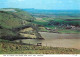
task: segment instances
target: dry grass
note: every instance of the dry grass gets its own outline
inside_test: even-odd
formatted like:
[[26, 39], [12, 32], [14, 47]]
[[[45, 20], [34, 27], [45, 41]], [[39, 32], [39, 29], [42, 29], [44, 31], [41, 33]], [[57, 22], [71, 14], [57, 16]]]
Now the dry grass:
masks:
[[34, 30], [30, 27], [31, 28], [26, 28], [20, 31], [21, 32], [33, 31], [31, 30]]
[[31, 38], [36, 38], [36, 35], [27, 34], [21, 33], [20, 34], [21, 36]]
[[80, 50], [72, 48], [66, 48], [52, 47], [41, 46], [27, 45], [22, 45], [18, 43], [11, 42], [7, 41], [3, 41], [1, 42], [0, 40], [0, 54], [80, 54]]

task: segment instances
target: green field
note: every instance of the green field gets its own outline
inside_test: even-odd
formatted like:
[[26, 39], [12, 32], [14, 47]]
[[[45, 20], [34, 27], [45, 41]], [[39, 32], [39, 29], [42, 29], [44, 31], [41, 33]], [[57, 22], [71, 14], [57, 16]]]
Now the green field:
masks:
[[[55, 29], [56, 27], [57, 32], [62, 33], [80, 33], [80, 29], [70, 30], [72, 29], [67, 29], [65, 28], [67, 25], [80, 26], [80, 21], [65, 21], [65, 19], [61, 19], [49, 18], [36, 18], [36, 21], [35, 19], [33, 23], [40, 25], [45, 28]], [[41, 31], [47, 31], [47, 30], [42, 28]], [[64, 25], [63, 27], [61, 26]], [[80, 27], [79, 27], [79, 28], [80, 28]]]

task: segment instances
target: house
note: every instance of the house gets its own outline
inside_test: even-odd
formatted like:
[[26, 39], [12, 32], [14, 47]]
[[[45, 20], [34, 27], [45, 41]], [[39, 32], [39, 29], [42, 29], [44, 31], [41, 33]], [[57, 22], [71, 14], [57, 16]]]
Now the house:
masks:
[[37, 43], [37, 46], [42, 46], [42, 43]]
[[52, 30], [50, 28], [46, 28], [48, 30]]
[[72, 25], [67, 25], [66, 29], [76, 29], [76, 27]]

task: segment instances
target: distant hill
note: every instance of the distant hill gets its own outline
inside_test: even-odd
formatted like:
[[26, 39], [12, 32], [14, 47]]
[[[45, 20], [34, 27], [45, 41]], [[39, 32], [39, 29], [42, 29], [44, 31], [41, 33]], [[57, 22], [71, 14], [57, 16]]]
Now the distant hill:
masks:
[[43, 16], [56, 18], [64, 18], [62, 19], [67, 18], [71, 17], [73, 19], [77, 19], [75, 18], [80, 19], [80, 10], [50, 10], [38, 9], [30, 8], [32, 9], [21, 9], [28, 12], [34, 16], [40, 17]]
[[[20, 9], [14, 8], [16, 9], [0, 9], [0, 38], [8, 39], [12, 40], [15, 36], [17, 38], [22, 37], [23, 38], [25, 37], [23, 36], [24, 34], [22, 36], [20, 31], [22, 29], [19, 28], [26, 27], [23, 29], [26, 29], [23, 33], [27, 32], [25, 33], [29, 36], [26, 36], [25, 38], [42, 38], [38, 32], [36, 28], [36, 25], [31, 23], [33, 21], [34, 21], [35, 18], [33, 17], [28, 13]], [[30, 31], [32, 31], [30, 34], [29, 31], [26, 31], [27, 29], [27, 26], [30, 26], [28, 28], [29, 28], [33, 29]], [[16, 31], [18, 30], [16, 30], [17, 28], [20, 29], [20, 30]], [[35, 31], [33, 31], [33, 30], [34, 30]], [[32, 35], [33, 34], [35, 35]], [[33, 36], [35, 37], [32, 37]]]
[[51, 10], [39, 9], [29, 8], [31, 9], [22, 9], [22, 10], [32, 13], [38, 13], [42, 14], [40, 13], [44, 14], [42, 13], [47, 14], [72, 14], [77, 13], [75, 14], [80, 14], [80, 10]]

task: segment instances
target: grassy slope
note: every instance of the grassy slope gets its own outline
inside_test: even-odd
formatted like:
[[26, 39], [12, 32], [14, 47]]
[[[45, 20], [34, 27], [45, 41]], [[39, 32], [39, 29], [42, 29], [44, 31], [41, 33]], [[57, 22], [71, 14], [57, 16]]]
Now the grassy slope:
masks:
[[[35, 25], [30, 22], [34, 21], [35, 18], [30, 15], [28, 15], [30, 14], [26, 12], [19, 9], [13, 9], [17, 12], [7, 11], [0, 11], [0, 28], [1, 26], [0, 31], [0, 37], [5, 36], [18, 36], [18, 32], [14, 31], [11, 30], [17, 28], [24, 26], [25, 23], [26, 27], [28, 25], [36, 27]], [[34, 35], [38, 37], [39, 35], [37, 31], [36, 28], [31, 28], [35, 30], [35, 33], [34, 30], [32, 33], [38, 34], [38, 35]], [[31, 38], [29, 36], [26, 38]], [[30, 33], [29, 35], [31, 35]], [[6, 8], [6, 10], [7, 10], [7, 9]]]
[[7, 28], [15, 28], [16, 27], [24, 25], [22, 24], [22, 20], [26, 20], [24, 21], [28, 20], [32, 20], [33, 19], [34, 21], [34, 18], [26, 12], [22, 11], [19, 9], [14, 9], [18, 12], [11, 12], [3, 11], [5, 12], [0, 12], [0, 25]]

